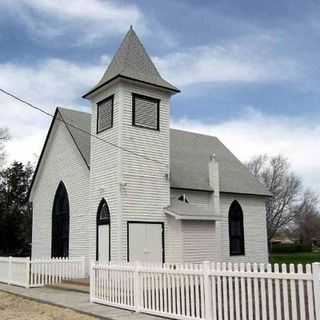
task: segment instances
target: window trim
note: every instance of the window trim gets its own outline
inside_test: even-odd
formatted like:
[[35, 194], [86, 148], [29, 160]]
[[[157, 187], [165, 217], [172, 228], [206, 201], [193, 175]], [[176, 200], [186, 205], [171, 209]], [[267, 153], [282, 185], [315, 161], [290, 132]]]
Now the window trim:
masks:
[[[112, 95], [98, 102], [97, 103], [97, 111], [96, 128], [96, 134], [98, 134], [104, 131], [112, 128], [113, 126], [113, 122], [114, 104], [114, 94], [112, 94]], [[112, 101], [111, 114], [111, 123], [110, 127], [99, 130], [99, 107], [104, 103], [108, 101], [110, 100]]]
[[[245, 256], [245, 247], [244, 226], [243, 219], [244, 217], [242, 208], [240, 204], [237, 200], [234, 200], [231, 204], [229, 208], [228, 217], [229, 237], [229, 252], [230, 256]], [[240, 227], [241, 228], [240, 233], [241, 233], [240, 236], [231, 236], [231, 220], [232, 222], [231, 215], [232, 211], [234, 206], [238, 206], [241, 212]], [[238, 253], [232, 252], [232, 239], [235, 238], [240, 239], [240, 251], [242, 251]]]
[[[147, 96], [135, 93], [132, 93], [132, 125], [136, 127], [147, 129], [155, 131], [160, 131], [160, 99]], [[156, 103], [157, 111], [157, 124], [156, 128], [148, 127], [149, 126], [140, 125], [135, 123], [135, 100], [136, 98], [140, 98], [140, 99], [149, 101], [154, 102]]]

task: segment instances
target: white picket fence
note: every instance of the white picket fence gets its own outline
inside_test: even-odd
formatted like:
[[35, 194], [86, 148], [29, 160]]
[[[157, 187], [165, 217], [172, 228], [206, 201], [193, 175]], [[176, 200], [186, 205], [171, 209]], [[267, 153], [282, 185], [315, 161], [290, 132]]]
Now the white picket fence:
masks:
[[29, 286], [29, 270], [27, 267], [30, 260], [29, 258], [20, 258], [4, 257], [0, 257], [0, 282], [27, 287]]
[[0, 257], [0, 282], [26, 287], [38, 287], [58, 283], [64, 280], [86, 278], [85, 267], [85, 257], [77, 258], [53, 258], [35, 259], [31, 260], [28, 258]]
[[298, 267], [282, 265], [280, 270], [279, 265], [236, 264], [214, 263], [207, 262], [199, 265], [170, 265], [132, 264], [104, 264], [92, 263], [90, 274], [90, 301], [94, 302], [176, 319], [235, 320], [320, 320], [320, 264], [306, 265], [305, 270], [300, 264]]
[[63, 258], [41, 259], [35, 259], [30, 261], [30, 270], [29, 279], [30, 287], [36, 287], [58, 283], [59, 283], [63, 280], [81, 279], [86, 277], [85, 270], [85, 257], [79, 258]]

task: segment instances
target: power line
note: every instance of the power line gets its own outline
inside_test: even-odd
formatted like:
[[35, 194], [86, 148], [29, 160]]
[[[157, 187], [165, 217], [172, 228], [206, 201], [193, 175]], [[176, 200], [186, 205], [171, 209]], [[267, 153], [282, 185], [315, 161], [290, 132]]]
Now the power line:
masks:
[[[99, 140], [111, 146], [122, 150], [128, 153], [130, 153], [136, 156], [144, 159], [150, 161], [160, 164], [166, 167], [168, 165], [159, 161], [130, 150], [111, 142], [104, 139], [93, 134], [92, 133], [70, 123], [65, 121], [62, 116], [60, 120], [58, 117], [56, 119], [62, 122], [66, 125], [71, 127]], [[48, 112], [41, 108], [36, 106], [29, 102], [1, 88], [0, 87], [0, 91], [6, 95], [7, 95], [16, 100], [34, 109], [54, 119], [54, 115]]]

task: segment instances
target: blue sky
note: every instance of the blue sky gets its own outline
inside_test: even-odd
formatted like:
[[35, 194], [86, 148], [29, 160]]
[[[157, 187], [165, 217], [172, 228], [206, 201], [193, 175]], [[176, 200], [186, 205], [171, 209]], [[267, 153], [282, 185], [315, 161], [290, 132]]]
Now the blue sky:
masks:
[[[52, 111], [57, 105], [89, 111], [89, 103], [79, 97], [97, 82], [131, 24], [134, 28], [163, 76], [183, 91], [172, 99], [172, 126], [217, 135], [244, 162], [257, 153], [284, 154], [291, 162], [293, 167], [304, 179], [307, 186], [320, 190], [320, 166], [315, 159], [320, 155], [319, 135], [320, 67], [319, 57], [320, 41], [320, 2], [291, 0], [263, 1], [244, 0], [240, 1], [125, 1], [81, 0], [58, 1], [50, 0], [1, 0], [0, 7], [2, 15], [0, 22], [0, 86]], [[0, 125], [10, 128], [12, 139], [8, 146], [9, 159], [33, 160], [33, 154], [38, 154], [50, 121], [5, 97], [0, 97], [1, 109]]]

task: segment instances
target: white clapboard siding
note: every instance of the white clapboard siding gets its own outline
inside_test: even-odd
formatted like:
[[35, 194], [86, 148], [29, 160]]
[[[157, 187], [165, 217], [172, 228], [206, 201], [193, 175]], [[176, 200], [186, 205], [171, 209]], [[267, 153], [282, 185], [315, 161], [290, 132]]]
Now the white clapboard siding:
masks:
[[[90, 203], [88, 227], [89, 229], [89, 260], [96, 260], [96, 218], [98, 207], [103, 197], [106, 200], [110, 211], [111, 247], [111, 260], [119, 260], [120, 251], [119, 250], [119, 225], [121, 217], [120, 196], [119, 184], [121, 179], [119, 175], [120, 163], [120, 153], [119, 149], [98, 139], [91, 137], [90, 164]], [[92, 102], [91, 133], [101, 138], [115, 145], [119, 145], [120, 121], [120, 106], [121, 102], [120, 89], [118, 86], [112, 86], [95, 96]], [[114, 94], [113, 103], [113, 124], [112, 128], [103, 131], [97, 134], [97, 103], [107, 98]]]
[[[246, 195], [235, 195], [222, 193], [220, 197], [220, 208], [222, 220], [220, 221], [222, 239], [220, 245], [222, 256], [219, 260], [229, 262], [241, 262], [245, 263], [249, 262], [254, 263], [268, 263], [267, 235], [266, 232], [266, 224], [265, 201], [262, 197]], [[241, 256], [230, 256], [228, 215], [230, 206], [235, 199], [240, 203], [243, 211], [244, 227], [245, 255]]]
[[[131, 153], [121, 151], [121, 173], [122, 181], [126, 184], [123, 189], [121, 201], [122, 211], [122, 238], [121, 247], [123, 260], [126, 259], [127, 251], [127, 221], [165, 222], [165, 233], [167, 229], [166, 217], [162, 209], [170, 204], [170, 189], [168, 175], [170, 171], [169, 162], [169, 94], [163, 91], [133, 84], [128, 82], [122, 84], [121, 88], [122, 106], [121, 114], [122, 118], [120, 138], [121, 145], [127, 149], [146, 158], [138, 157]], [[132, 123], [132, 93], [154, 98], [160, 100], [159, 111], [159, 130], [155, 130], [133, 126]], [[166, 238], [165, 248], [171, 249], [167, 246], [168, 242]]]
[[39, 169], [32, 191], [30, 200], [32, 201], [33, 205], [32, 242], [32, 258], [51, 257], [51, 247], [52, 211], [55, 194], [59, 184], [62, 180], [65, 185], [68, 193], [70, 212], [69, 253], [70, 258], [85, 256], [88, 254], [88, 217], [89, 171], [70, 134], [64, 123], [57, 120], [52, 129]]
[[[140, 86], [127, 81], [121, 81], [103, 90], [92, 99], [92, 112], [91, 127], [92, 133], [96, 134], [97, 109], [96, 104], [109, 96], [114, 95], [113, 118], [113, 127], [101, 132], [97, 136], [121, 147], [120, 149], [93, 138], [91, 140], [90, 191], [90, 204], [89, 225], [90, 259], [95, 260], [96, 232], [96, 215], [98, 206], [102, 197], [106, 198], [110, 211], [111, 219], [110, 223], [111, 233], [111, 261], [127, 260], [127, 221], [148, 221], [167, 222], [162, 208], [169, 206], [170, 200], [169, 181], [168, 177], [169, 171], [169, 94], [164, 91], [145, 86]], [[160, 99], [160, 130], [153, 130], [132, 125], [132, 93]], [[146, 158], [155, 160], [151, 161]]]
[[[210, 252], [211, 248], [217, 249], [214, 257], [208, 260], [232, 262], [250, 262], [267, 263], [268, 259], [267, 242], [265, 215], [265, 199], [252, 195], [238, 195], [220, 193], [220, 209], [221, 221], [216, 222], [214, 247], [211, 241], [203, 242], [199, 249], [200, 252]], [[230, 256], [229, 247], [229, 234], [228, 217], [230, 205], [235, 199], [239, 202], [243, 210], [244, 216], [245, 256]], [[190, 190], [174, 189], [170, 189], [170, 196], [171, 200], [177, 199], [183, 194], [185, 194], [189, 203], [206, 208], [210, 206], [210, 200], [211, 192]], [[184, 252], [188, 251], [188, 255], [181, 256], [181, 262], [193, 261], [197, 258], [197, 262], [207, 260], [201, 256], [197, 257], [196, 253], [198, 249], [198, 242], [197, 246], [191, 247], [187, 251], [186, 248], [180, 249]], [[175, 232], [175, 239], [170, 238], [171, 242], [173, 239], [176, 243], [185, 236], [180, 232]], [[196, 235], [196, 230], [199, 230], [200, 224], [192, 230]], [[190, 256], [192, 250], [194, 255]], [[221, 234], [221, 238], [217, 235]]]
[[312, 268], [307, 264], [304, 269], [300, 264], [296, 268], [291, 264], [288, 269], [284, 264], [280, 270], [279, 265], [250, 264], [214, 263], [206, 262], [202, 264], [143, 264], [139, 263], [103, 264], [93, 263], [91, 267], [90, 280], [90, 300], [94, 302], [161, 316], [177, 319], [238, 320], [280, 320], [284, 319], [309, 320], [315, 320], [320, 308], [319, 290], [320, 286], [320, 264], [315, 263]]
[[178, 189], [171, 189], [170, 192], [170, 196], [171, 200], [177, 200], [181, 195], [185, 194], [187, 199], [189, 203], [206, 208], [208, 208], [210, 203], [210, 197], [212, 193], [213, 192], [203, 191], [190, 190]]
[[216, 241], [216, 226], [215, 222], [211, 221], [182, 221], [183, 256], [183, 262], [193, 262], [198, 263], [204, 261], [214, 261], [218, 260], [217, 246], [215, 245]]

